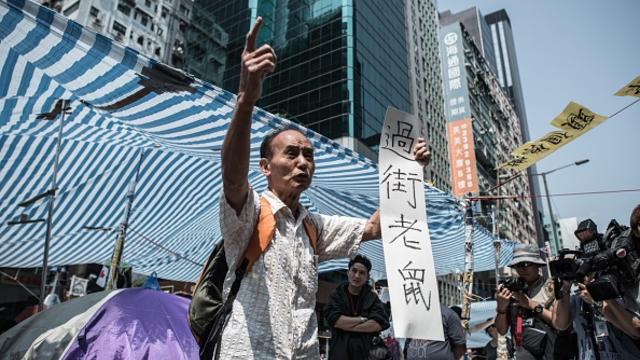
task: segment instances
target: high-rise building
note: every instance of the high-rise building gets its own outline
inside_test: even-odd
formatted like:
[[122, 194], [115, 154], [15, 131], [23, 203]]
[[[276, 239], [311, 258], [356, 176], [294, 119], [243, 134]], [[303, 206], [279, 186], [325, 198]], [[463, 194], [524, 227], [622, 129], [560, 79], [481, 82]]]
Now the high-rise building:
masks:
[[494, 45], [489, 26], [479, 9], [475, 7], [470, 8], [456, 13], [447, 10], [439, 14], [440, 24], [443, 26], [453, 23], [462, 23], [466, 30], [473, 38], [482, 56], [488, 64], [490, 68], [495, 74], [497, 70]]
[[[514, 40], [509, 17], [504, 9], [492, 13], [484, 16], [475, 6], [457, 13], [446, 11], [440, 14], [442, 25], [458, 22], [462, 23], [467, 32], [471, 35], [490, 68], [508, 97], [519, 119], [523, 143], [530, 140], [523, 93], [519, 73]], [[542, 247], [544, 243], [544, 233], [542, 225], [542, 206], [541, 199], [536, 195], [540, 193], [538, 182], [535, 176], [536, 170], [535, 165], [527, 169], [527, 175], [534, 216], [537, 244]], [[498, 161], [503, 162], [508, 159], [500, 157]]]
[[41, 1], [42, 4], [60, 12], [68, 18], [98, 33], [102, 34], [138, 51], [147, 57], [178, 67], [182, 67], [184, 59], [183, 45], [185, 41], [184, 37], [190, 20], [192, 1], [188, 0], [53, 0], [49, 1]]
[[[489, 14], [484, 17], [489, 26], [494, 50], [496, 66], [498, 81], [509, 97], [520, 120], [520, 125], [522, 130], [523, 142], [528, 142], [530, 138], [523, 94], [519, 73], [514, 39], [510, 20], [506, 11], [503, 9]], [[537, 236], [539, 246], [543, 246], [545, 240], [542, 224], [543, 210], [542, 199], [537, 196], [540, 192], [538, 181], [533, 174], [537, 173], [536, 166], [534, 165], [527, 169], [527, 174], [529, 181]]]
[[[236, 91], [238, 86], [240, 57], [245, 43], [245, 36], [257, 16], [263, 16], [264, 22], [258, 39], [258, 43], [269, 43], [278, 54], [277, 70], [265, 80], [262, 97], [258, 105], [270, 112], [279, 114], [340, 142], [374, 159], [387, 106], [393, 106], [403, 111], [411, 112], [406, 43], [405, 8], [404, 1], [360, 0], [232, 0], [196, 0], [193, 12], [206, 14], [227, 36], [226, 45], [220, 44], [219, 49], [226, 54], [221, 82], [205, 73], [197, 74], [231, 91]], [[195, 69], [192, 59], [187, 58], [187, 69]], [[187, 53], [197, 44], [189, 42], [187, 46]], [[193, 18], [193, 28], [199, 27], [199, 20]]]
[[215, 17], [210, 8], [196, 5], [193, 9], [191, 25], [187, 33], [187, 38], [186, 42], [183, 46], [187, 61], [183, 62], [183, 66], [186, 71], [200, 78], [221, 86], [223, 83], [227, 54], [226, 50], [229, 42], [229, 36], [220, 25], [216, 22]]
[[[488, 60], [484, 58], [482, 49], [475, 38], [468, 32], [462, 22], [456, 22], [449, 16], [441, 29], [441, 36], [446, 117], [448, 121], [452, 179], [452, 190], [455, 195], [462, 195], [467, 193], [486, 194], [488, 190], [499, 184], [501, 178], [496, 170], [497, 165], [522, 143], [522, 132], [519, 118], [510, 100], [500, 85]], [[536, 243], [532, 207], [530, 199], [526, 198], [515, 201], [502, 201], [498, 203], [487, 201], [481, 202], [482, 212], [486, 215], [490, 214], [491, 205], [498, 205], [498, 229], [501, 237], [528, 243]], [[527, 177], [520, 177], [502, 185], [500, 189], [503, 193], [516, 194], [530, 193]], [[485, 217], [479, 217], [480, 222], [490, 226]], [[479, 15], [480, 23], [484, 21]]]
[[446, 120], [444, 116], [444, 102], [442, 92], [442, 86], [441, 65], [438, 40], [439, 30], [438, 16], [434, 0], [407, 0], [406, 8], [408, 60], [410, 79], [412, 107], [412, 113], [418, 116], [423, 122], [423, 132], [431, 145], [432, 159], [426, 170], [425, 178], [438, 188], [445, 190], [451, 190], [450, 182], [449, 161], [446, 132]]

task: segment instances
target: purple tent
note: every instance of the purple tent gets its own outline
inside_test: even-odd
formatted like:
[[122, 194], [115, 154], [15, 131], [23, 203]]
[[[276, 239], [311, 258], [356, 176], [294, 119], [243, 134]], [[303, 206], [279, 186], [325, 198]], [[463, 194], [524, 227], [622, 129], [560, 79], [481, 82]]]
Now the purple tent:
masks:
[[199, 349], [188, 327], [187, 318], [189, 299], [157, 291], [139, 288], [133, 288], [93, 294], [58, 305], [21, 323], [0, 337], [0, 352], [13, 358], [51, 359], [197, 359]]

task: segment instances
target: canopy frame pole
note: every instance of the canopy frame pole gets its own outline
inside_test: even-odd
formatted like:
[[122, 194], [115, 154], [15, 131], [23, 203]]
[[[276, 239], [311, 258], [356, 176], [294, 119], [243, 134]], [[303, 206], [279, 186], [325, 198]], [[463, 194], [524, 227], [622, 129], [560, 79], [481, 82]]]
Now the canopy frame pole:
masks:
[[465, 255], [465, 267], [463, 275], [462, 294], [462, 325], [465, 331], [469, 331], [469, 325], [471, 305], [471, 297], [473, 290], [473, 226], [474, 224], [472, 204], [470, 200], [463, 200], [463, 205], [465, 221], [465, 241], [464, 245]]
[[48, 276], [48, 266], [52, 227], [53, 216], [55, 207], [55, 201], [57, 189], [57, 178], [59, 167], [59, 159], [61, 151], [61, 144], [62, 140], [67, 101], [64, 99], [60, 99], [61, 103], [59, 126], [53, 172], [51, 180], [51, 184], [49, 192], [48, 211], [46, 222], [45, 242], [44, 246], [43, 263], [40, 294], [38, 308], [39, 313], [44, 310], [44, 301], [46, 294], [46, 284]]
[[132, 206], [134, 200], [136, 188], [140, 173], [140, 169], [146, 153], [146, 150], [141, 150], [140, 159], [137, 165], [136, 174], [134, 178], [131, 182], [126, 197], [127, 199], [121, 224], [120, 224], [110, 264], [109, 274], [109, 278], [106, 289], [111, 290], [117, 288], [118, 269], [120, 265], [122, 255], [131, 212]]
[[[500, 276], [501, 242], [499, 237], [498, 226], [497, 219], [498, 221], [497, 206], [493, 204], [492, 209], [492, 226], [494, 239], [495, 257], [495, 287], [497, 292], [499, 287], [500, 281]], [[506, 338], [505, 336], [498, 333], [497, 360], [508, 360], [508, 352]], [[499, 200], [495, 201], [498, 202]]]

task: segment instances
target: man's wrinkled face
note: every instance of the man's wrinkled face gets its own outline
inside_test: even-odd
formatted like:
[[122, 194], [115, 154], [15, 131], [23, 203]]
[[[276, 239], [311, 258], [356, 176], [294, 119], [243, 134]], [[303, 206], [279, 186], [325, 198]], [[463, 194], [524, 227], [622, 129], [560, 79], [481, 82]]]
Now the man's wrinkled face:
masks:
[[360, 288], [365, 285], [368, 279], [368, 271], [365, 265], [359, 262], [355, 262], [351, 267], [348, 272], [348, 280], [350, 285], [356, 288]]
[[271, 159], [261, 159], [262, 172], [267, 176], [271, 188], [279, 195], [293, 192], [298, 194], [307, 189], [311, 183], [315, 168], [313, 148], [307, 138], [302, 134], [294, 130], [281, 132], [271, 141], [271, 150], [272, 154]]

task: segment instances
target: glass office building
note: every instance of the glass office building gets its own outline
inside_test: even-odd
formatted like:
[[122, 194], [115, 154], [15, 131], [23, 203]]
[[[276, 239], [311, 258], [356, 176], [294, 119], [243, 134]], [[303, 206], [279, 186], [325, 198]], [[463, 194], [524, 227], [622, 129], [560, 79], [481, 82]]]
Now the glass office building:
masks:
[[[275, 49], [278, 57], [277, 71], [266, 79], [259, 106], [270, 112], [279, 114], [333, 139], [345, 138], [358, 139], [350, 146], [366, 155], [376, 154], [367, 151], [378, 147], [379, 135], [387, 106], [393, 106], [403, 111], [411, 112], [406, 44], [405, 9], [403, 0], [243, 0], [205, 1], [195, 0], [194, 12], [206, 13], [226, 35], [225, 44], [219, 43], [226, 56], [224, 63], [220, 62], [223, 75], [221, 80], [206, 73], [195, 74], [233, 92], [237, 91], [239, 79], [239, 65], [246, 34], [258, 15], [265, 19], [257, 44], [268, 43]], [[204, 61], [200, 58], [187, 59], [187, 70], [198, 68], [198, 61]], [[192, 31], [198, 32], [197, 21], [194, 17]], [[198, 45], [187, 43], [187, 53]]]

